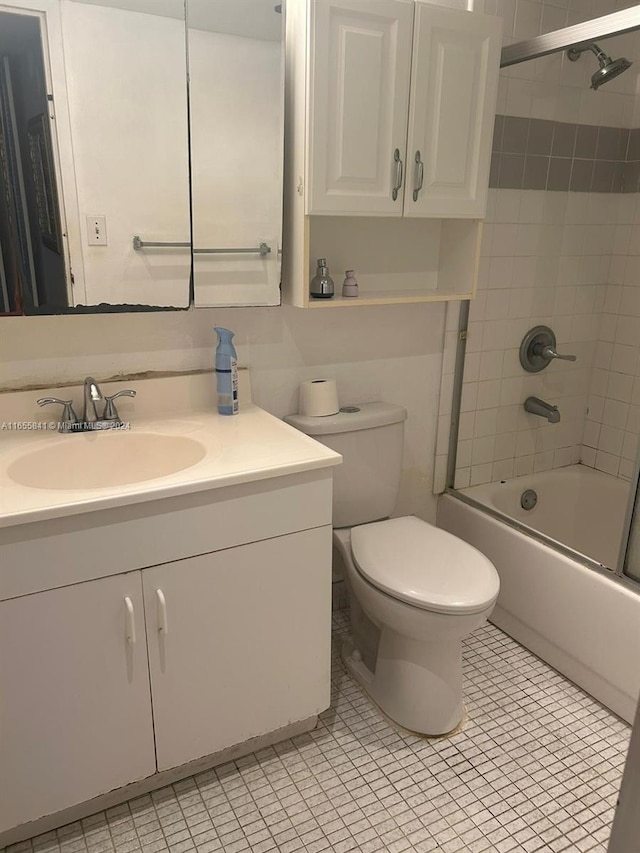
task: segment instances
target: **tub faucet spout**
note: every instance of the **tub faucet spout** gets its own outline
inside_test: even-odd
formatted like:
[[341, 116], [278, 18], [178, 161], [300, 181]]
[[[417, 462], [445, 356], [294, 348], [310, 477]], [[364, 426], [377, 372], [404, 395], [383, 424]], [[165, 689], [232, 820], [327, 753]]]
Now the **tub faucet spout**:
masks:
[[529, 396], [524, 403], [524, 408], [527, 412], [547, 419], [551, 423], [558, 423], [560, 420], [560, 412], [557, 406], [554, 406], [534, 396]]

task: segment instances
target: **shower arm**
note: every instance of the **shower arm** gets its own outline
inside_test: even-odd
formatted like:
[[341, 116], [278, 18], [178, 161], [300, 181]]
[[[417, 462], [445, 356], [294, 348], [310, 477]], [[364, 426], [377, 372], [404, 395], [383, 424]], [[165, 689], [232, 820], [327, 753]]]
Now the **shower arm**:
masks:
[[610, 57], [597, 45], [594, 42], [586, 45], [573, 47], [567, 51], [570, 61], [577, 61], [584, 52], [591, 51], [596, 57], [602, 66], [603, 62], [611, 61]]

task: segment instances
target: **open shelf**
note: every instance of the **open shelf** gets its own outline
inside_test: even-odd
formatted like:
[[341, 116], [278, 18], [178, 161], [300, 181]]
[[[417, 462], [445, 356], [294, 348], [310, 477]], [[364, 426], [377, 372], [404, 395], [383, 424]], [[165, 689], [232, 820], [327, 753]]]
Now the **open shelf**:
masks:
[[472, 297], [472, 293], [460, 294], [446, 294], [435, 291], [394, 290], [375, 292], [363, 292], [360, 287], [360, 294], [357, 298], [349, 297], [342, 297], [338, 292], [334, 297], [321, 299], [309, 298], [308, 308], [336, 308], [407, 303], [439, 302], [457, 299], [468, 299]]
[[[283, 281], [283, 301], [296, 306], [318, 309], [459, 300], [472, 298], [475, 292], [482, 221], [473, 219], [443, 219], [325, 216], [305, 216], [304, 251], [293, 288], [291, 276]], [[309, 284], [315, 272], [317, 258], [327, 258], [336, 296], [329, 299], [314, 299], [309, 296]], [[359, 296], [343, 298], [340, 294], [346, 269], [354, 269], [359, 286]]]

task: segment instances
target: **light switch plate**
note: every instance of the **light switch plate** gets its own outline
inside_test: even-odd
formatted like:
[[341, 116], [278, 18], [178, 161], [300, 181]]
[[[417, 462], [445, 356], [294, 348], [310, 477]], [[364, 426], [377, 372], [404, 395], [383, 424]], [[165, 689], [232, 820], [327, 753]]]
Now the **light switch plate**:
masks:
[[89, 246], [107, 246], [107, 240], [106, 217], [101, 215], [86, 216], [87, 232], [87, 241]]

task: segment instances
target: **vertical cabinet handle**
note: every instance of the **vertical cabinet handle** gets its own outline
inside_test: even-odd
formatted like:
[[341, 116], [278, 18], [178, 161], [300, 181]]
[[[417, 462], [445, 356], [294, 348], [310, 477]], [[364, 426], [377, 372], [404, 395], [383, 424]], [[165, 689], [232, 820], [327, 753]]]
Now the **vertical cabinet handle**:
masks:
[[127, 643], [133, 646], [136, 642], [135, 615], [133, 603], [130, 597], [126, 596], [124, 599], [125, 609], [125, 635]]
[[161, 589], [156, 589], [156, 595], [157, 611], [158, 631], [166, 637], [168, 633], [168, 629], [167, 612], [165, 595]]
[[394, 161], [396, 165], [396, 180], [392, 192], [392, 199], [395, 201], [398, 197], [398, 193], [402, 186], [403, 180], [403, 163], [400, 157], [400, 152], [397, 147], [394, 152]]
[[419, 150], [415, 153], [416, 173], [416, 179], [413, 194], [413, 201], [417, 202], [419, 193], [423, 186], [424, 172], [424, 164], [421, 159], [421, 154]]

